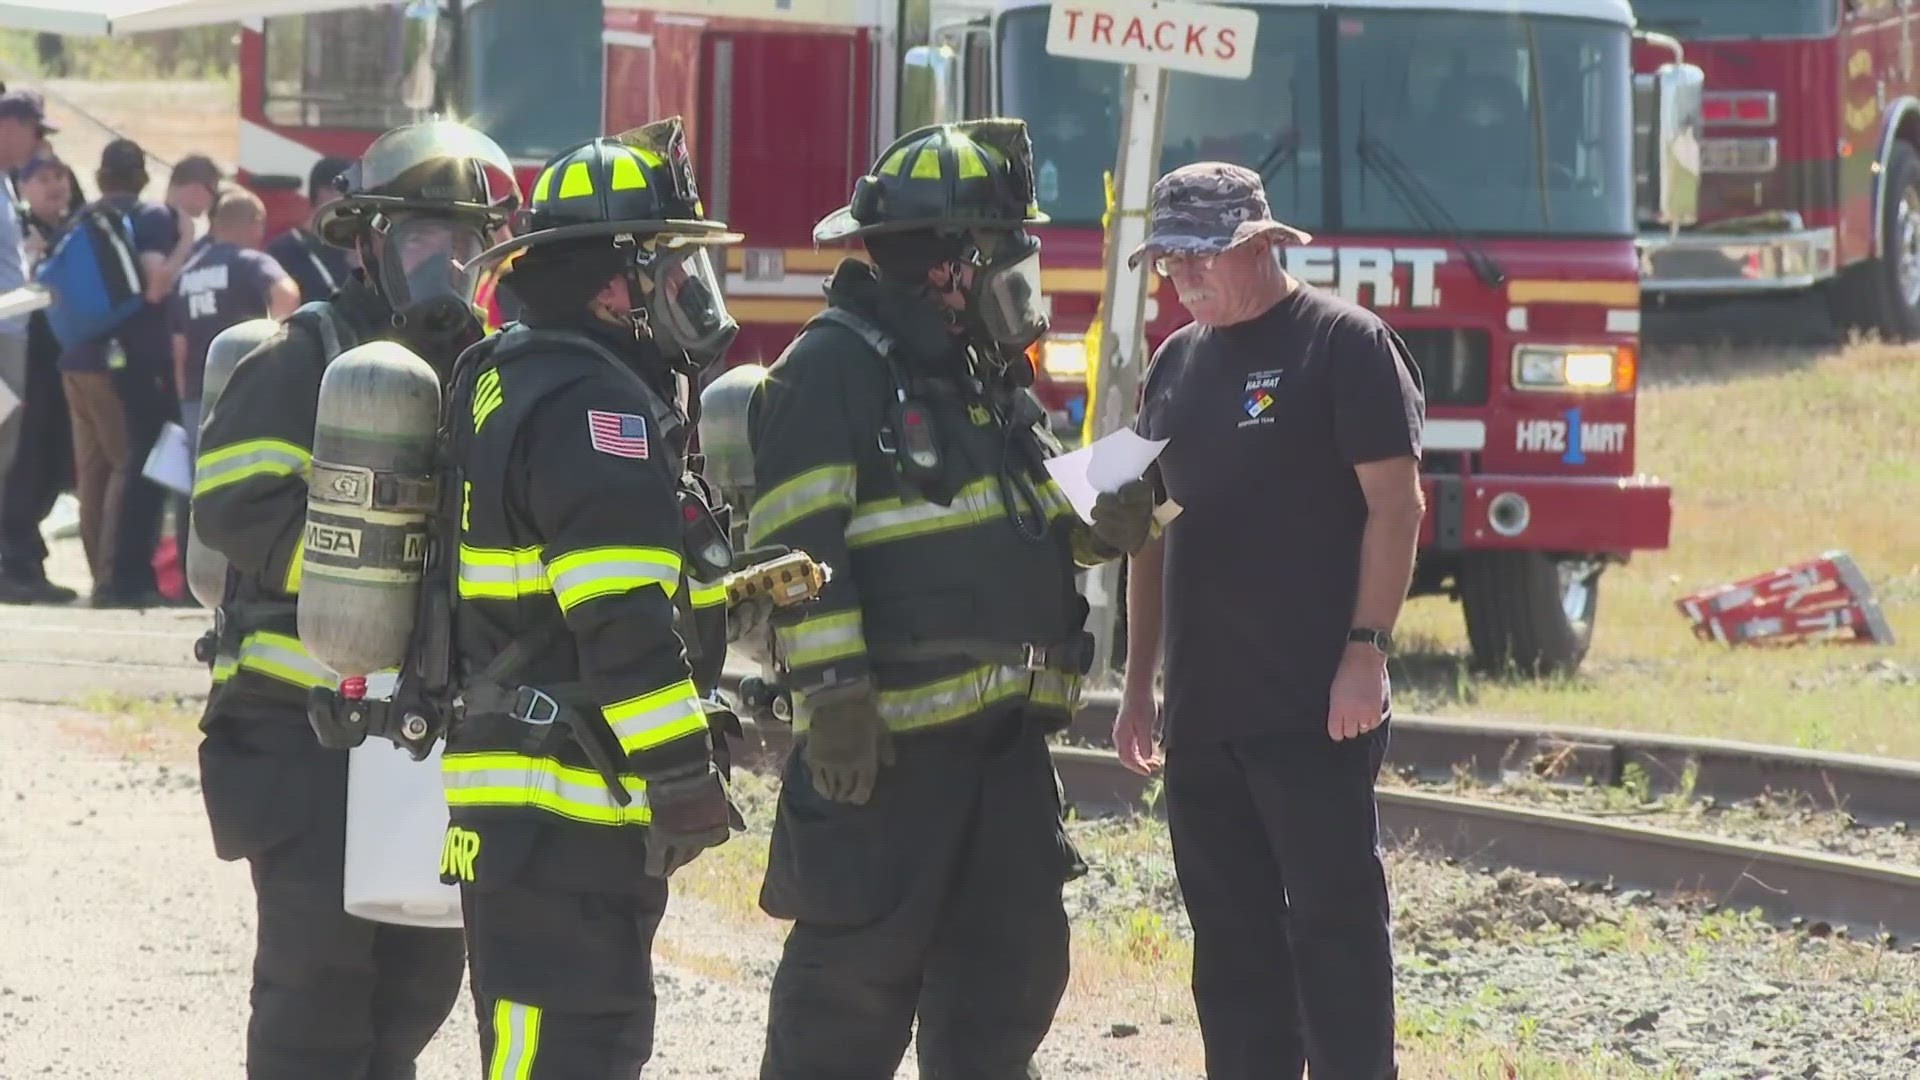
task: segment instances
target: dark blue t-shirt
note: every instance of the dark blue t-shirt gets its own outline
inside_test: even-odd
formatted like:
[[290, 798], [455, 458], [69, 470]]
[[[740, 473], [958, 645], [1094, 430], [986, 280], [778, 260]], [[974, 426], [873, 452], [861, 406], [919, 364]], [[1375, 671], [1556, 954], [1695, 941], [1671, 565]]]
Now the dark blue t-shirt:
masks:
[[182, 269], [169, 308], [171, 330], [187, 337], [186, 384], [177, 388], [181, 401], [198, 401], [201, 395], [203, 370], [208, 346], [218, 333], [240, 322], [268, 316], [270, 286], [289, 277], [277, 261], [266, 253], [225, 242], [203, 241]]
[[265, 250], [299, 286], [303, 304], [326, 299], [349, 280], [351, 272], [346, 250], [323, 243], [316, 236], [299, 229], [293, 229], [275, 239]]
[[1403, 342], [1376, 314], [1303, 284], [1256, 319], [1222, 328], [1191, 324], [1176, 331], [1158, 349], [1149, 372], [1135, 431], [1147, 438], [1170, 440], [1153, 468], [1166, 495], [1183, 508], [1166, 533], [1164, 584], [1165, 717], [1168, 743], [1325, 729], [1331, 687], [1357, 602], [1367, 507], [1354, 465], [1419, 454], [1424, 415], [1424, 383]]
[[[171, 367], [171, 348], [166, 316], [166, 301], [144, 304], [113, 333], [66, 349], [60, 359], [60, 369], [65, 372], [105, 372], [124, 358], [124, 365], [144, 376], [153, 375], [164, 377]], [[164, 257], [171, 254], [179, 240], [178, 221], [173, 210], [162, 204], [146, 202], [132, 196], [115, 195], [102, 198], [96, 205], [104, 205], [131, 217], [135, 256], [151, 252]], [[113, 356], [112, 344], [118, 344], [120, 356]]]

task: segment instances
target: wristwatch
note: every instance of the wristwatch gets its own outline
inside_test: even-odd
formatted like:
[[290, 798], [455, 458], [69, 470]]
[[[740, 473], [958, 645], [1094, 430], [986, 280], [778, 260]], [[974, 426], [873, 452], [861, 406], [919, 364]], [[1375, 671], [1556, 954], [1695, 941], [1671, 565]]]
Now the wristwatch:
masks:
[[1365, 643], [1371, 645], [1384, 655], [1391, 655], [1393, 645], [1391, 634], [1385, 630], [1369, 628], [1354, 628], [1349, 630], [1346, 640], [1350, 643]]

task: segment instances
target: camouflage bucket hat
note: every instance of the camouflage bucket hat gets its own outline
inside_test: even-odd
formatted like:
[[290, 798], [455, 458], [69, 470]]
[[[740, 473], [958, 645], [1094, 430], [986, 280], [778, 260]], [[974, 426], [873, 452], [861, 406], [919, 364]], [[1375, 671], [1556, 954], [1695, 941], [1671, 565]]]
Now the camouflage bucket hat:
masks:
[[1262, 236], [1276, 235], [1286, 242], [1306, 245], [1313, 238], [1308, 233], [1272, 219], [1259, 175], [1246, 168], [1222, 162], [1202, 162], [1184, 166], [1161, 177], [1152, 188], [1148, 239], [1127, 256], [1129, 269], [1137, 267], [1141, 259], [1166, 254], [1205, 256], [1218, 254]]

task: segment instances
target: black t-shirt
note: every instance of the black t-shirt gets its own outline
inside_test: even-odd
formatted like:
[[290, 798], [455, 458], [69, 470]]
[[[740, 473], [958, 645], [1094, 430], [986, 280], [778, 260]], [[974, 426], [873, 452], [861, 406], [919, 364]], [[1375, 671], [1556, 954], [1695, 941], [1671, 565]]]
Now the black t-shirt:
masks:
[[1361, 541], [1368, 510], [1354, 465], [1418, 454], [1425, 408], [1422, 379], [1398, 335], [1370, 311], [1303, 284], [1260, 317], [1224, 328], [1188, 324], [1169, 337], [1154, 356], [1135, 429], [1146, 438], [1171, 440], [1154, 466], [1166, 495], [1184, 508], [1167, 532], [1165, 583], [1165, 710], [1169, 738], [1215, 740], [1250, 734], [1324, 730], [1329, 697], [1358, 594]]

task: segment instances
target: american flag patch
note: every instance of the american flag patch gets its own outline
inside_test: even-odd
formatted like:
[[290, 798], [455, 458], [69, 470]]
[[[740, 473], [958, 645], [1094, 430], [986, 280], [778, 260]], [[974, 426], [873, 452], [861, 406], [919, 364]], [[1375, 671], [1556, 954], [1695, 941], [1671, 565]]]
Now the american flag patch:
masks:
[[614, 456], [637, 459], [648, 459], [648, 444], [645, 421], [641, 415], [590, 410], [587, 414], [592, 445], [595, 450]]

